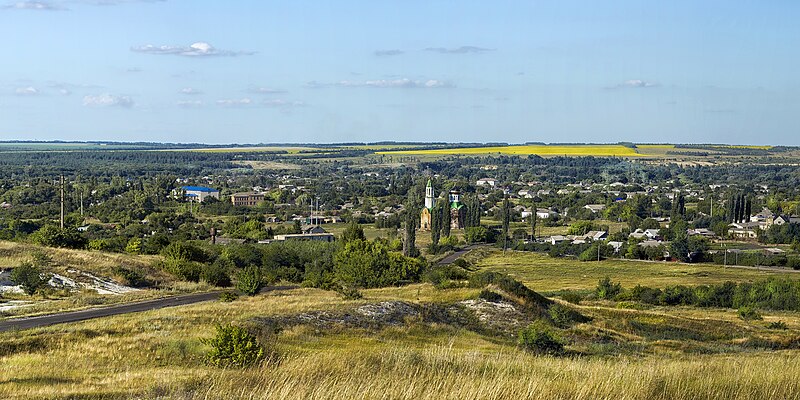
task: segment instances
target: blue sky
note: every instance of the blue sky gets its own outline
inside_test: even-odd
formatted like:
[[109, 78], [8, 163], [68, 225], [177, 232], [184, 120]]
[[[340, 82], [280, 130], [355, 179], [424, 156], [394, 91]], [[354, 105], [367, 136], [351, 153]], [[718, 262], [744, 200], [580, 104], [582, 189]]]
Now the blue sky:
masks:
[[415, 141], [672, 142], [800, 145], [800, 51], [800, 1], [329, 1], [43, 0], [0, 2], [0, 140], [94, 140], [241, 143], [276, 142]]

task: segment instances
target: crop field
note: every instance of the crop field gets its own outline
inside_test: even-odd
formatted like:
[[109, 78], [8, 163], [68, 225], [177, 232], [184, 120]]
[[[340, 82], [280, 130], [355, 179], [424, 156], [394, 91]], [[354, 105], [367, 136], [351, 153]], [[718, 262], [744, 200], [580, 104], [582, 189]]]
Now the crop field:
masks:
[[313, 151], [320, 150], [319, 148], [296, 146], [265, 146], [261, 147], [231, 147], [223, 148], [225, 147], [213, 148], [197, 148], [174, 150], [164, 150], [167, 151], [186, 151], [199, 152], [222, 153], [237, 153], [276, 152], [285, 151], [291, 154], [299, 153], [301, 151]]
[[495, 154], [518, 155], [563, 156], [605, 156], [636, 157], [643, 156], [634, 149], [620, 145], [520, 145], [518, 146], [478, 147], [443, 149], [411, 150], [388, 151], [378, 152], [376, 154], [393, 155], [486, 155]]

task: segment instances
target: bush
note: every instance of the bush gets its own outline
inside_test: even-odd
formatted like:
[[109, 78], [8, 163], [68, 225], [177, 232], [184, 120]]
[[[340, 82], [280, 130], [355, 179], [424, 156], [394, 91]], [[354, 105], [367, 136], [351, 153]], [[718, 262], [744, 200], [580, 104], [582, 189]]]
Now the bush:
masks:
[[543, 321], [539, 320], [521, 330], [519, 334], [519, 345], [524, 349], [539, 354], [559, 354], [563, 352], [564, 346], [562, 340], [555, 330]]
[[561, 293], [560, 296], [563, 300], [568, 302], [574, 304], [578, 305], [583, 300], [584, 296], [580, 293], [576, 291], [566, 290]]
[[781, 321], [776, 321], [768, 324], [767, 327], [768, 329], [783, 330], [787, 330], [788, 326], [785, 322]]
[[478, 297], [489, 302], [498, 302], [503, 301], [503, 296], [497, 293], [487, 289], [483, 289], [480, 293]]
[[548, 315], [555, 325], [562, 328], [566, 328], [570, 326], [575, 322], [586, 322], [588, 319], [567, 306], [566, 306], [557, 303], [550, 306], [548, 310]]
[[40, 268], [29, 262], [22, 262], [19, 266], [13, 269], [10, 276], [12, 281], [21, 286], [24, 292], [29, 295], [33, 295], [48, 286], [47, 283], [50, 278], [49, 274], [44, 273]]
[[343, 299], [348, 300], [357, 300], [363, 298], [362, 293], [357, 289], [353, 287], [341, 285], [335, 287], [335, 291], [341, 295]]
[[263, 280], [261, 271], [258, 267], [250, 266], [239, 272], [237, 276], [237, 281], [236, 288], [244, 294], [252, 296], [258, 293], [263, 286]]
[[608, 276], [599, 281], [595, 291], [598, 299], [612, 299], [619, 294], [622, 290], [620, 283], [613, 283]]
[[234, 292], [224, 292], [220, 294], [219, 299], [222, 302], [232, 302], [236, 300], [240, 296]]
[[217, 325], [215, 337], [208, 339], [203, 339], [201, 342], [211, 347], [206, 356], [206, 361], [211, 365], [224, 368], [233, 367], [237, 367], [242, 368], [251, 366], [262, 361], [266, 355], [264, 349], [259, 343], [255, 336], [240, 327], [228, 324], [229, 325]]
[[738, 314], [741, 319], [745, 321], [756, 320], [761, 320], [763, 319], [759, 312], [755, 308], [749, 307], [742, 307], [738, 309]]
[[166, 258], [163, 263], [164, 269], [168, 272], [183, 280], [193, 282], [200, 282], [201, 267], [198, 263], [182, 259]]
[[118, 266], [113, 268], [113, 273], [124, 285], [138, 288], [143, 287], [148, 287], [151, 283], [145, 278], [143, 274], [138, 271], [122, 266]]
[[218, 263], [214, 262], [216, 263], [209, 265], [203, 267], [201, 274], [201, 279], [205, 282], [214, 286], [221, 287], [229, 287], [231, 284], [231, 280], [226, 268]]

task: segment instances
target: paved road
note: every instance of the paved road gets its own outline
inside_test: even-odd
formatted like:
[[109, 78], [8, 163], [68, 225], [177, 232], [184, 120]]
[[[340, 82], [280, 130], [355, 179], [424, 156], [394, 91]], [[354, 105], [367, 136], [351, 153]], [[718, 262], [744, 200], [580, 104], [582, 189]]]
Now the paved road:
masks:
[[464, 255], [470, 251], [486, 245], [477, 244], [475, 245], [471, 245], [466, 247], [447, 256], [438, 262], [439, 265], [444, 265], [451, 264]]
[[[19, 318], [0, 321], [0, 332], [15, 330], [29, 329], [57, 324], [73, 322], [116, 315], [140, 312], [169, 307], [185, 305], [218, 299], [221, 291], [207, 292], [175, 296], [164, 298], [116, 305], [106, 307], [32, 317]], [[297, 286], [273, 286], [262, 289], [261, 293], [277, 290], [285, 290], [297, 288]]]

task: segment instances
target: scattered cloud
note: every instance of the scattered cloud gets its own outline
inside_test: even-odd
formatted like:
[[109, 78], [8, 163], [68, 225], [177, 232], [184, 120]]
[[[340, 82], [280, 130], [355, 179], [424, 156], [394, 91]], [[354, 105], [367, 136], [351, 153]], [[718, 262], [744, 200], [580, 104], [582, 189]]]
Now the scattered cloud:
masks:
[[610, 89], [633, 88], [647, 88], [660, 86], [656, 83], [650, 82], [638, 79], [631, 79], [633, 80], [628, 80], [616, 85], [608, 88]]
[[306, 106], [305, 102], [297, 101], [290, 101], [278, 99], [272, 100], [267, 100], [262, 103], [268, 107], [277, 108], [300, 107]]
[[135, 46], [131, 48], [131, 51], [148, 54], [159, 55], [175, 55], [189, 57], [232, 57], [256, 54], [254, 52], [246, 51], [235, 51], [218, 49], [205, 42], [197, 42], [187, 47], [185, 46], [175, 46], [167, 45], [157, 46], [149, 44], [141, 46]]
[[188, 100], [186, 101], [179, 101], [175, 103], [180, 107], [187, 108], [193, 108], [200, 107], [204, 105], [204, 102], [200, 100]]
[[216, 104], [220, 106], [231, 107], [242, 107], [249, 106], [254, 104], [253, 100], [249, 98], [242, 98], [240, 99], [228, 99], [216, 100]]
[[266, 87], [251, 86], [247, 91], [251, 93], [258, 94], [278, 94], [287, 93], [287, 91], [285, 90], [277, 89]]
[[26, 86], [28, 87], [22, 87], [18, 88], [15, 90], [15, 94], [19, 96], [34, 96], [40, 94], [40, 91], [34, 87], [30, 86]]
[[19, 1], [0, 7], [0, 9], [13, 10], [26, 10], [49, 11], [63, 11], [68, 9], [58, 4], [42, 1]]
[[136, 67], [132, 67], [134, 68], [128, 68], [124, 71], [126, 72], [131, 73], [136, 73], [143, 72], [143, 69]]
[[314, 88], [321, 88], [334, 86], [339, 87], [348, 87], [353, 88], [360, 87], [383, 88], [406, 88], [410, 89], [415, 88], [452, 88], [456, 86], [451, 83], [435, 79], [423, 80], [417, 80], [406, 78], [399, 78], [397, 79], [383, 79], [360, 81], [343, 80], [333, 84], [322, 83], [315, 81], [308, 82], [305, 87]]
[[376, 50], [373, 55], [381, 57], [390, 56], [401, 55], [405, 53], [404, 51], [397, 49], [393, 49], [389, 50]]
[[488, 52], [496, 50], [494, 49], [485, 48], [474, 46], [462, 46], [455, 48], [433, 47], [425, 48], [424, 51], [434, 52], [442, 54], [464, 54], [481, 53]]
[[203, 92], [197, 89], [191, 87], [187, 87], [180, 90], [181, 95], [182, 94], [189, 95], [198, 95], [203, 93]]
[[133, 107], [135, 103], [131, 97], [127, 96], [107, 94], [101, 94], [97, 95], [88, 95], [83, 97], [83, 105], [93, 107], [116, 107], [129, 108]]
[[59, 89], [58, 90], [59, 94], [66, 96], [68, 96], [72, 94], [72, 93], [69, 89], [63, 88]]

